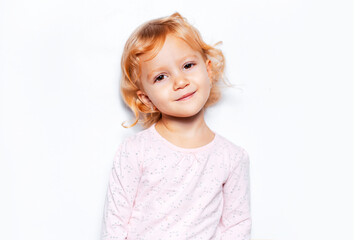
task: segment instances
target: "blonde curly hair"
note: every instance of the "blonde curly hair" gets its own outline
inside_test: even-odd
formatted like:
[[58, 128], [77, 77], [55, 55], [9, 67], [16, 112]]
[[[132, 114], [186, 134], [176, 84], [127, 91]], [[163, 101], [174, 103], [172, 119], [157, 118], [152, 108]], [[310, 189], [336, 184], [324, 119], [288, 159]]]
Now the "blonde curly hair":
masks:
[[[154, 58], [162, 47], [168, 34], [171, 34], [183, 40], [196, 51], [200, 52], [204, 60], [211, 59], [211, 75], [212, 86], [209, 97], [204, 107], [206, 108], [218, 102], [221, 96], [220, 88], [218, 83], [220, 79], [227, 85], [229, 85], [224, 76], [225, 59], [221, 50], [207, 44], [203, 40], [198, 30], [187, 22], [186, 18], [182, 17], [178, 12], [176, 12], [169, 16], [148, 21], [138, 27], [131, 35], [125, 44], [121, 62], [121, 90], [122, 98], [135, 115], [135, 121], [129, 126], [125, 126], [123, 121], [122, 126], [126, 128], [135, 126], [138, 122], [147, 128], [161, 119], [161, 112], [148, 107], [137, 97], [137, 92], [141, 87], [140, 74], [140, 62], [139, 57], [143, 54], [150, 52]], [[223, 42], [217, 42], [214, 46], [218, 44]]]

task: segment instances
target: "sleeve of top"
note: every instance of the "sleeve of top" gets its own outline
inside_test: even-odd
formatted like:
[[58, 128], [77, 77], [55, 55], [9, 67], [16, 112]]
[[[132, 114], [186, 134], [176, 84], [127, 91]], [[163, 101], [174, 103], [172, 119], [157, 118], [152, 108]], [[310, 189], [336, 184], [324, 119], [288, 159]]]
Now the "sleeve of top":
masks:
[[136, 146], [133, 146], [124, 141], [119, 147], [115, 155], [107, 189], [107, 193], [105, 199], [102, 226], [101, 240], [122, 240], [127, 239], [127, 234], [128, 232], [127, 227], [130, 220], [133, 206], [137, 191], [138, 184], [141, 177], [141, 168], [138, 159], [139, 154]]
[[224, 204], [222, 216], [220, 220], [221, 238], [223, 240], [250, 240], [252, 223], [250, 211], [250, 192], [249, 169], [249, 160], [248, 153], [244, 150], [235, 156], [236, 161], [234, 165], [235, 165], [223, 187]]

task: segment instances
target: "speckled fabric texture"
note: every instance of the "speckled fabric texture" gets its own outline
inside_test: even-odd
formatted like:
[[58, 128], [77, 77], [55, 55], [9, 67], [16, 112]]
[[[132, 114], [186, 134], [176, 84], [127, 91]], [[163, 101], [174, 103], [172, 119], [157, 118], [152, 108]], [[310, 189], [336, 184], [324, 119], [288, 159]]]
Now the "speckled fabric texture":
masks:
[[231, 142], [215, 132], [215, 137], [210, 143], [198, 148], [182, 148], [175, 145], [163, 138], [152, 124], [152, 126], [124, 140], [116, 151], [110, 176], [104, 208], [102, 231], [102, 240], [126, 239], [131, 240], [221, 240], [249, 240], [251, 232], [249, 160], [247, 152], [241, 147]]

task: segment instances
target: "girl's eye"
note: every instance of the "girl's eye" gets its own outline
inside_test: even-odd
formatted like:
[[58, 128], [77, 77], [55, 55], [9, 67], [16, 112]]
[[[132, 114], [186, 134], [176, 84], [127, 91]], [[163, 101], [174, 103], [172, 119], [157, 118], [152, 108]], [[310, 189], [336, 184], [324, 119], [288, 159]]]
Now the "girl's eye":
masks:
[[[154, 82], [157, 82], [163, 80], [166, 76], [163, 74], [159, 74], [161, 75], [156, 76], [154, 80]], [[196, 65], [196, 63], [186, 63], [184, 66], [185, 69], [189, 69]]]
[[183, 66], [185, 67], [183, 68], [188, 69], [195, 65], [195, 63], [188, 63]]
[[154, 82], [155, 80], [155, 82], [163, 80], [165, 76], [162, 74], [160, 75], [159, 75], [155, 78]]

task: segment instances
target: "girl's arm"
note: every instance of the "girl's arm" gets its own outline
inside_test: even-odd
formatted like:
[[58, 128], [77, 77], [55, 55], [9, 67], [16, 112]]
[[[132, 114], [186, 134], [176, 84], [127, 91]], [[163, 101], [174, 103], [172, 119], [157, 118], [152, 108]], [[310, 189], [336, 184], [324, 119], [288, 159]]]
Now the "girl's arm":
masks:
[[127, 235], [128, 231], [127, 228], [131, 215], [134, 201], [136, 196], [138, 184], [141, 176], [141, 172], [138, 158], [137, 148], [128, 141], [124, 141], [119, 147], [115, 155], [109, 181], [104, 209], [102, 232], [102, 240], [122, 240], [127, 239]]
[[244, 149], [237, 157], [232, 171], [226, 182], [223, 186], [224, 206], [220, 224], [222, 240], [250, 240], [252, 222], [250, 212], [250, 193], [249, 170], [249, 158], [247, 153]]

